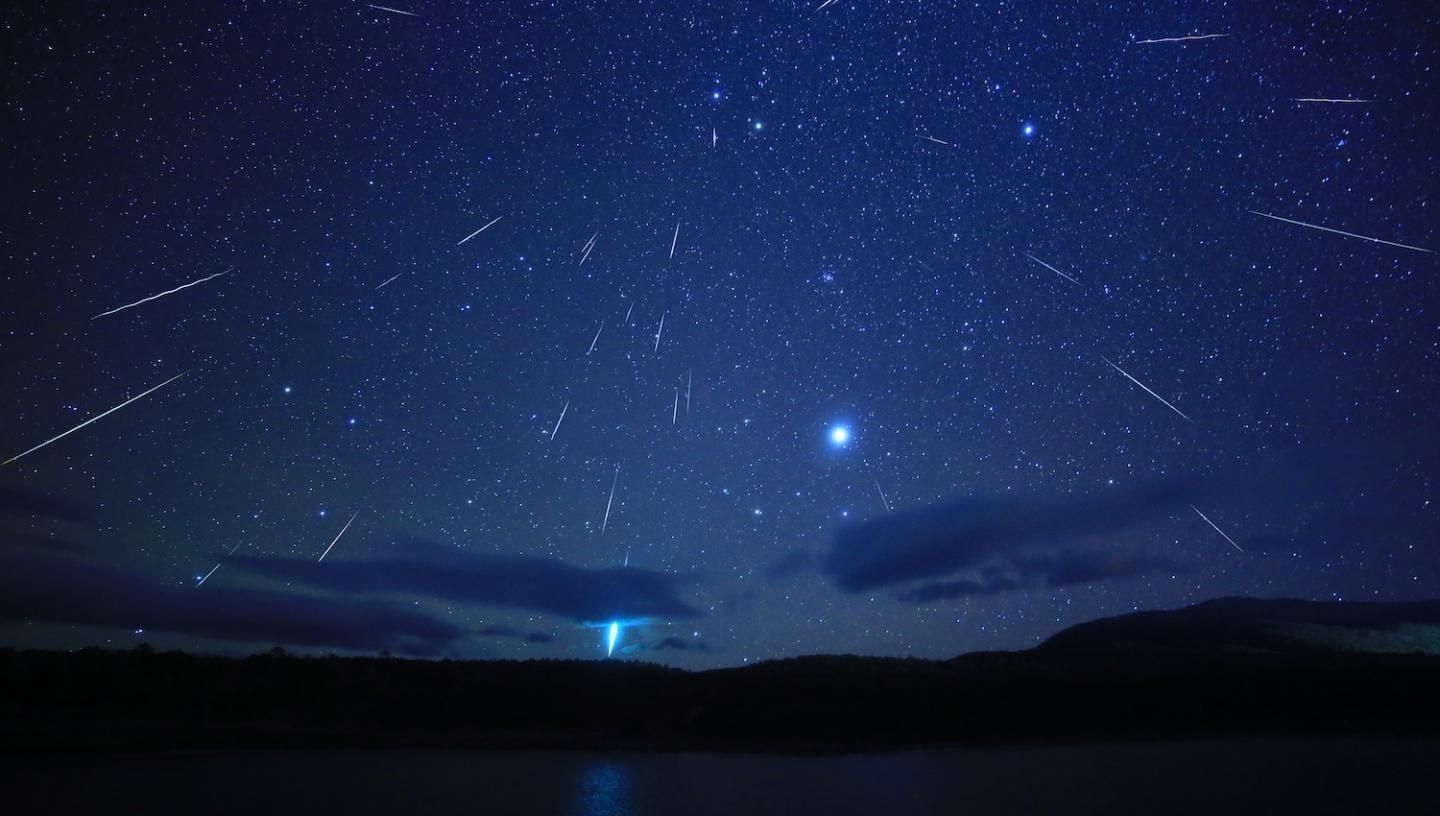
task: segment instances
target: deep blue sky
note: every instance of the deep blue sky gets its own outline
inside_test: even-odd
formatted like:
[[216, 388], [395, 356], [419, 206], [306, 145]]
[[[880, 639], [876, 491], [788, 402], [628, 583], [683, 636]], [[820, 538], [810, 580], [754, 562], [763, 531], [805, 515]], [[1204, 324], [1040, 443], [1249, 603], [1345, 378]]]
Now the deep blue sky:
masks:
[[[944, 656], [975, 649], [1018, 648], [1091, 617], [1234, 595], [1400, 600], [1440, 596], [1440, 256], [1268, 219], [1251, 210], [1417, 247], [1437, 249], [1437, 16], [1419, 4], [889, 3], [459, 3], [392, 0], [407, 16], [355, 3], [31, 4], [0, 20], [5, 193], [0, 203], [0, 457], [10, 458], [184, 371], [182, 379], [0, 469], [0, 643], [53, 646], [137, 644], [242, 652], [270, 646], [482, 657], [602, 655], [599, 622], [625, 617], [620, 655], [699, 667], [820, 651]], [[229, 274], [102, 318], [92, 316], [227, 269]], [[360, 514], [322, 563], [317, 559], [356, 511]], [[1204, 34], [1227, 36], [1165, 44], [1141, 40]], [[1300, 97], [1366, 99], [1354, 104], [1294, 102]]]

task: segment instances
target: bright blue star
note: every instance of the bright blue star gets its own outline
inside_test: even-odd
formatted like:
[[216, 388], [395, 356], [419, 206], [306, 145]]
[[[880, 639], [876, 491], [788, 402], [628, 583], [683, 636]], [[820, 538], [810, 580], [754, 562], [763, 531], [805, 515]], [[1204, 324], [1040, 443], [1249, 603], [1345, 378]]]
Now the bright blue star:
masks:
[[844, 425], [836, 425], [831, 427], [828, 434], [830, 442], [833, 447], [842, 448], [847, 446], [851, 438], [851, 432], [849, 427]]
[[763, 129], [763, 123], [759, 121], [755, 121], [753, 125], [754, 130], [758, 131]]
[[1034, 124], [1026, 122], [1022, 128], [1022, 135], [1028, 138], [1033, 136], [1036, 131]]

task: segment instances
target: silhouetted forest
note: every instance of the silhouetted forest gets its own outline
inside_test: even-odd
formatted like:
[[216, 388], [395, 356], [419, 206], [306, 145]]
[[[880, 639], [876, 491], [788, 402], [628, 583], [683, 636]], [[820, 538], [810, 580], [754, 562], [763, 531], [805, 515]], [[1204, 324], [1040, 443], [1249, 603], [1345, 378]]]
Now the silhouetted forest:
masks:
[[733, 749], [823, 751], [1002, 741], [1116, 740], [1270, 734], [1440, 734], [1440, 658], [1415, 655], [1308, 654], [1100, 655], [1048, 650], [970, 654], [950, 661], [810, 656], [742, 668], [689, 672], [644, 663], [576, 661], [482, 662], [291, 656], [279, 651], [238, 660], [139, 649], [127, 652], [0, 651], [0, 744], [11, 750], [207, 747], [469, 746]]

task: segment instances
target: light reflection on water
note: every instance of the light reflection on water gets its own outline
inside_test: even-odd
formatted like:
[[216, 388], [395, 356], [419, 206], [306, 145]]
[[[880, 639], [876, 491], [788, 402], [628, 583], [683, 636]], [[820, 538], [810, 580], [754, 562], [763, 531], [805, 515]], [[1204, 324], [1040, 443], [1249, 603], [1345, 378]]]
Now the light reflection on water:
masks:
[[606, 763], [586, 769], [581, 776], [581, 787], [578, 813], [584, 816], [628, 816], [634, 812], [629, 797], [630, 780], [627, 769], [620, 765]]
[[1171, 816], [1256, 813], [1440, 813], [1440, 790], [1433, 783], [1440, 740], [1364, 738], [1310, 739], [1275, 738], [1132, 744], [999, 746], [836, 756], [665, 753], [478, 751], [235, 751], [6, 757], [0, 763], [0, 788], [5, 794], [3, 814], [101, 813], [199, 816], [245, 816], [409, 814], [473, 816], [792, 816], [811, 813], [900, 816], [1159, 812]]

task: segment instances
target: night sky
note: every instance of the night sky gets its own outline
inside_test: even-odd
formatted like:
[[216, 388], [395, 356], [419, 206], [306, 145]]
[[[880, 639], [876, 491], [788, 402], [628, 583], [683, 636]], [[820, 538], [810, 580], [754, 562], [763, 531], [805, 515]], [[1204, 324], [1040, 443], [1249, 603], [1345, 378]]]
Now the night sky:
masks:
[[16, 456], [164, 382], [165, 386], [0, 468], [0, 644], [65, 648], [138, 645], [241, 654], [281, 645], [294, 651], [462, 657], [605, 657], [609, 622], [621, 623], [615, 656], [700, 668], [823, 651], [944, 658], [969, 650], [1027, 648], [1071, 623], [1230, 595], [1404, 601], [1440, 595], [1440, 263], [1436, 205], [1440, 17], [1421, 3], [1188, 3], [668, 2], [464, 3], [390, 0], [391, 11], [361, 3], [25, 3], [0, 18], [4, 148], [0, 155], [0, 457]]

